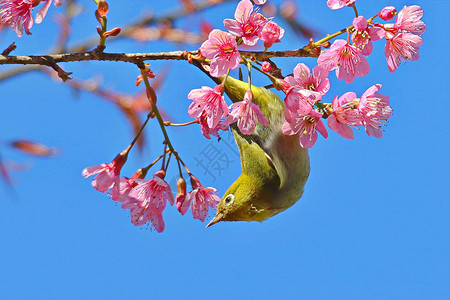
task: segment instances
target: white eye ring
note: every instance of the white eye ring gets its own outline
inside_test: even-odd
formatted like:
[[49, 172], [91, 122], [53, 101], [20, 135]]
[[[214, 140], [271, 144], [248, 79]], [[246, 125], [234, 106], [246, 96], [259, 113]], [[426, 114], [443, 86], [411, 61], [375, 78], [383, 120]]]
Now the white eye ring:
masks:
[[235, 196], [232, 194], [230, 194], [226, 196], [224, 200], [225, 204], [227, 205], [231, 205], [234, 201]]

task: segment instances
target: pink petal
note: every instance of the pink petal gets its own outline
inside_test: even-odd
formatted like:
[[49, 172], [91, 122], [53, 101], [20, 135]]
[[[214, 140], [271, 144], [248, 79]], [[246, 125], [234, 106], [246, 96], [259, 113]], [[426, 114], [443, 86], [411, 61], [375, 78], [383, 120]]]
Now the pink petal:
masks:
[[225, 28], [231, 33], [237, 36], [242, 36], [243, 34], [240, 23], [233, 19], [225, 19], [223, 22]]
[[253, 5], [251, 1], [249, 0], [243, 0], [238, 3], [235, 13], [235, 18], [238, 22], [243, 23], [247, 22], [250, 18], [251, 14], [253, 10]]
[[369, 34], [372, 41], [376, 41], [381, 39], [384, 38], [385, 34], [385, 30], [383, 28], [379, 27], [372, 27], [368, 29]]
[[336, 132], [341, 136], [345, 138], [352, 139], [354, 139], [353, 131], [351, 129], [348, 125], [340, 123], [336, 118], [334, 114], [331, 114], [328, 118], [328, 127], [332, 130]]
[[282, 126], [282, 130], [283, 134], [288, 135], [293, 135], [297, 133], [293, 130], [293, 129], [290, 123], [286, 121], [285, 121], [283, 125]]
[[163, 232], [165, 228], [165, 223], [163, 219], [162, 214], [156, 214], [153, 219], [152, 222], [153, 225], [156, 231], [159, 233]]
[[320, 118], [317, 122], [316, 126], [316, 130], [325, 138], [329, 137], [328, 136], [328, 133], [326, 129], [322, 120]]
[[376, 84], [370, 87], [365, 91], [361, 97], [361, 99], [365, 98], [376, 93], [381, 89], [382, 85], [380, 84]]
[[306, 65], [302, 63], [298, 63], [294, 69], [293, 73], [295, 78], [297, 79], [304, 80], [305, 76], [310, 75], [310, 70]]
[[306, 148], [310, 148], [316, 143], [318, 136], [317, 132], [315, 131], [311, 134], [300, 134], [299, 138], [301, 147]]
[[335, 69], [336, 68], [339, 56], [330, 48], [331, 49], [324, 50], [320, 55], [317, 62], [320, 67], [326, 70], [330, 71]]
[[95, 189], [104, 193], [109, 190], [109, 189], [114, 183], [118, 178], [118, 176], [114, 174], [115, 173], [111, 170], [107, 171], [105, 171], [98, 174], [92, 182], [92, 185]]
[[82, 176], [86, 178], [93, 175], [98, 173], [106, 169], [107, 168], [107, 164], [103, 163], [101, 165], [97, 165], [88, 167], [83, 170], [82, 172]]
[[355, 74], [360, 77], [365, 76], [370, 71], [370, 67], [368, 62], [366, 58], [360, 55], [359, 56], [360, 61], [355, 66]]
[[183, 215], [185, 214], [191, 205], [192, 201], [192, 198], [191, 193], [193, 192], [189, 192], [182, 200], [181, 198], [176, 200], [177, 210]]
[[353, 22], [353, 26], [357, 29], [359, 30], [363, 30], [367, 29], [368, 25], [367, 21], [364, 16], [360, 16], [355, 18], [354, 18]]
[[45, 0], [46, 2], [43, 7], [40, 8], [37, 13], [36, 16], [35, 20], [37, 24], [40, 24], [43, 20], [45, 17], [50, 6], [52, 2], [52, 0]]

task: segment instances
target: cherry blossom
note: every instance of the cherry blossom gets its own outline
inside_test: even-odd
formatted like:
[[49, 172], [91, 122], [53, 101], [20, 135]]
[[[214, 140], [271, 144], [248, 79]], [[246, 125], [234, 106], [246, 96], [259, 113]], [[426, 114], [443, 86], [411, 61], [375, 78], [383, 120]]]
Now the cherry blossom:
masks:
[[419, 48], [423, 43], [422, 38], [417, 35], [410, 33], [398, 33], [395, 35], [389, 32], [386, 35], [385, 55], [387, 60], [388, 68], [391, 73], [395, 71], [401, 63], [407, 60], [414, 61], [419, 60]]
[[173, 195], [171, 191], [170, 187], [168, 183], [164, 181], [165, 171], [160, 170], [154, 174], [152, 179], [143, 180], [129, 192], [129, 196], [135, 199], [137, 206], [145, 210], [149, 210], [156, 214], [161, 214], [165, 208], [168, 200], [172, 206], [174, 202]]
[[227, 119], [225, 120], [225, 124], [228, 125], [237, 121], [237, 125], [242, 134], [248, 135], [252, 134], [256, 126], [256, 121], [265, 126], [268, 126], [269, 124], [267, 119], [261, 111], [258, 105], [253, 102], [253, 95], [251, 91], [247, 90], [242, 101], [234, 103], [230, 106], [231, 112]]
[[288, 82], [292, 86], [297, 87], [301, 89], [307, 89], [312, 91], [316, 91], [323, 95], [329, 91], [330, 87], [330, 83], [328, 77], [328, 71], [321, 68], [322, 67], [317, 66], [313, 67], [312, 75], [309, 68], [303, 63], [299, 63], [294, 69], [293, 76], [287, 76], [284, 80]]
[[27, 35], [31, 34], [30, 30], [34, 24], [32, 13], [34, 0], [2, 0], [0, 3], [0, 24], [9, 24], [19, 37], [23, 37], [23, 30]]
[[292, 135], [299, 134], [299, 142], [301, 147], [306, 148], [310, 148], [316, 143], [318, 136], [317, 131], [320, 132], [323, 137], [327, 138], [328, 134], [326, 129], [321, 119], [323, 115], [315, 110], [311, 110], [309, 113], [305, 114], [292, 112], [288, 110], [285, 110], [285, 116], [286, 120], [282, 127], [282, 133], [288, 135]]
[[354, 92], [348, 92], [340, 97], [336, 96], [332, 101], [333, 112], [328, 118], [328, 125], [330, 129], [337, 132], [341, 136], [345, 138], [352, 139], [354, 138], [354, 134], [350, 126], [361, 126], [363, 120], [361, 111], [359, 109], [359, 100]]
[[220, 122], [214, 127], [209, 127], [207, 120], [207, 116], [205, 111], [198, 119], [202, 134], [208, 139], [210, 139], [210, 135], [212, 135], [220, 139], [218, 132], [220, 130], [226, 130], [228, 129], [228, 125], [224, 124], [224, 122]]
[[232, 69], [236, 68], [239, 64], [241, 60], [240, 54], [237, 48], [237, 44], [235, 38], [232, 34], [216, 29], [214, 29], [209, 35], [208, 40], [203, 43], [200, 48], [201, 54], [208, 59], [212, 59], [210, 66], [210, 74], [215, 77], [219, 77], [227, 73], [228, 69]]
[[131, 222], [136, 226], [140, 226], [150, 222], [152, 228], [153, 228], [160, 233], [164, 231], [165, 227], [165, 223], [163, 219], [162, 213], [158, 213], [143, 207], [136, 206], [130, 208], [130, 212]]
[[111, 197], [114, 201], [122, 203], [122, 208], [126, 207], [127, 203], [134, 203], [136, 202], [135, 198], [131, 197], [130, 194], [131, 190], [143, 181], [147, 171], [144, 171], [144, 169], [138, 169], [135, 173], [131, 178], [121, 177], [111, 189]]
[[426, 25], [421, 19], [423, 15], [423, 11], [421, 7], [417, 5], [413, 5], [411, 6], [405, 6], [398, 14], [395, 22], [393, 26], [395, 30], [399, 31], [408, 32], [418, 35], [422, 35], [426, 30]]
[[260, 38], [264, 41], [264, 44], [265, 48], [269, 48], [275, 43], [281, 42], [280, 39], [284, 36], [285, 30], [282, 28], [276, 23], [272, 21], [268, 21], [265, 25], [260, 34]]
[[296, 87], [291, 87], [288, 91], [284, 100], [285, 104], [285, 111], [290, 111], [294, 113], [298, 113], [304, 115], [308, 114], [311, 110], [316, 102], [322, 100], [322, 95], [318, 92], [308, 90]]
[[112, 200], [119, 202], [128, 202], [129, 198], [129, 193], [132, 189], [133, 188], [138, 185], [138, 182], [133, 179], [125, 177], [120, 177], [116, 184], [112, 187], [111, 192], [111, 196]]
[[180, 212], [184, 215], [191, 206], [192, 213], [194, 218], [204, 222], [209, 212], [209, 208], [216, 209], [219, 202], [220, 202], [220, 198], [216, 195], [217, 191], [215, 188], [202, 186], [200, 182], [196, 177], [191, 175], [191, 179], [192, 191], [188, 193], [184, 200], [177, 203], [177, 207]]
[[361, 111], [363, 118], [363, 125], [365, 126], [366, 132], [369, 136], [373, 136], [377, 138], [381, 138], [383, 130], [382, 131], [381, 125], [386, 125], [381, 121], [386, 121], [390, 118], [392, 114], [392, 110], [389, 104], [389, 97], [378, 93], [382, 86], [381, 84], [376, 84], [367, 89], [362, 96], [360, 102], [359, 110]]
[[[23, 32], [25, 29], [25, 33], [29, 35], [31, 34], [30, 30], [32, 27], [34, 22], [32, 14], [33, 8], [39, 4], [44, 3], [44, 5], [37, 11], [35, 22], [38, 24], [42, 22], [53, 0], [46, 0], [42, 1], [34, 0], [0, 0], [0, 24], [9, 24], [19, 37], [23, 37]], [[63, 1], [59, 0], [55, 2], [55, 6], [61, 5]]]
[[330, 48], [321, 53], [318, 59], [318, 65], [327, 71], [336, 70], [336, 75], [339, 80], [345, 80], [346, 83], [351, 83], [355, 78], [355, 76], [364, 76], [369, 72], [370, 68], [366, 58], [362, 54], [360, 49], [349, 44], [346, 40], [339, 39], [334, 42]]
[[121, 153], [116, 156], [112, 162], [108, 164], [104, 163], [86, 168], [82, 171], [82, 175], [86, 178], [91, 176], [97, 174], [97, 175], [92, 182], [92, 185], [95, 189], [104, 193], [109, 190], [109, 188], [119, 180], [120, 171], [127, 159], [127, 154]]
[[241, 38], [244, 44], [248, 46], [254, 46], [257, 42], [259, 38], [258, 34], [259, 35], [267, 21], [267, 19], [262, 15], [253, 10], [253, 3], [249, 0], [241, 0], [238, 5], [235, 12], [235, 19], [225, 19], [223, 23], [226, 29], [231, 33]]
[[355, 30], [352, 36], [352, 40], [357, 48], [361, 49], [363, 55], [370, 55], [372, 51], [373, 46], [371, 41], [375, 41], [379, 40], [383, 38], [385, 34], [385, 32], [383, 28], [377, 26], [368, 28], [367, 20], [362, 16], [358, 16], [353, 21], [353, 25]]
[[342, 8], [346, 6], [351, 6], [357, 1], [355, 0], [328, 0], [327, 3], [327, 5], [330, 9], [335, 10]]
[[224, 88], [223, 85], [218, 85], [213, 88], [208, 87], [204, 86], [200, 89], [195, 89], [191, 91], [188, 95], [188, 99], [193, 100], [193, 101], [189, 107], [188, 112], [191, 117], [198, 119], [202, 116], [205, 115], [208, 127], [213, 128], [217, 126], [221, 120], [223, 118], [227, 116], [229, 112], [229, 110], [223, 95]]

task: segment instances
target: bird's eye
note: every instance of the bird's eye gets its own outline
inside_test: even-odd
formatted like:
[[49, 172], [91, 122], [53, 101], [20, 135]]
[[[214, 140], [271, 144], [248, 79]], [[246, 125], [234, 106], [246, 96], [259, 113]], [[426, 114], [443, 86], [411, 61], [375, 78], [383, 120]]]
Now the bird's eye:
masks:
[[232, 194], [230, 194], [226, 196], [225, 200], [224, 200], [226, 205], [229, 205], [234, 202], [234, 195]]

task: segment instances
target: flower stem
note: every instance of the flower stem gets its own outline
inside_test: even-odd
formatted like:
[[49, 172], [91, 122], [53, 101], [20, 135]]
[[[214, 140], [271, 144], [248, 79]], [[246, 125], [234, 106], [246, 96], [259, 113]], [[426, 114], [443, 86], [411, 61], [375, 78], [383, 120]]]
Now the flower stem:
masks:
[[164, 125], [167, 126], [172, 126], [177, 127], [186, 126], [194, 124], [197, 124], [198, 122], [198, 120], [194, 120], [184, 123], [172, 123], [169, 121], [164, 121]]
[[137, 141], [147, 124], [150, 118], [151, 114], [152, 113], [149, 113], [145, 121], [141, 127], [139, 131], [133, 140], [130, 144], [124, 151], [127, 155]]
[[164, 157], [169, 150], [167, 150], [162, 154], [150, 164], [144, 168], [142, 168], [143, 171], [148, 172], [148, 170], [160, 160]]
[[251, 90], [251, 70], [252, 66], [250, 62], [248, 61], [246, 61], [246, 62], [248, 69], [248, 89]]
[[336, 37], [353, 29], [355, 27], [352, 25], [348, 27], [341, 30], [330, 35], [328, 35], [324, 38], [318, 41], [313, 44], [313, 47], [317, 47], [326, 42]]
[[[170, 151], [175, 157], [178, 161], [180, 161], [188, 173], [189, 174], [191, 174], [190, 170], [187, 167], [178, 154], [178, 153], [174, 148], [167, 133], [164, 122], [158, 109], [156, 103], [152, 105], [152, 111], [155, 115], [157, 119], [161, 129], [164, 136], [165, 142]], [[140, 69], [140, 71], [143, 77], [143, 80], [148, 91], [149, 90], [151, 89], [150, 84], [144, 68]], [[149, 101], [151, 102], [150, 98]]]
[[354, 10], [355, 14], [356, 17], [360, 16], [358, 14], [358, 12], [355, 4], [354, 4], [352, 5], [351, 5]]

